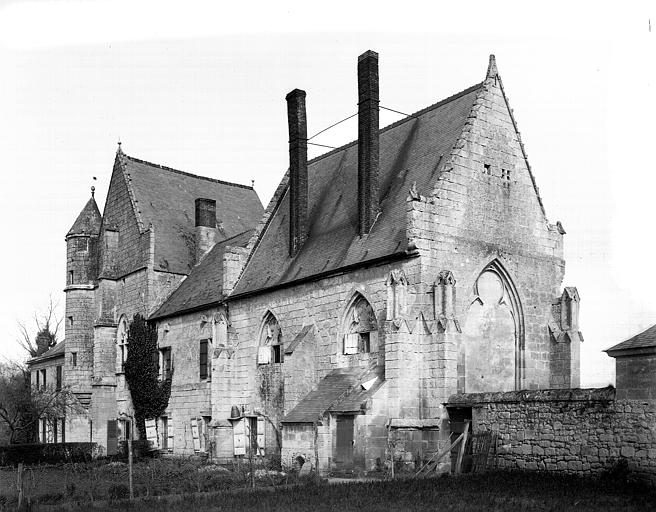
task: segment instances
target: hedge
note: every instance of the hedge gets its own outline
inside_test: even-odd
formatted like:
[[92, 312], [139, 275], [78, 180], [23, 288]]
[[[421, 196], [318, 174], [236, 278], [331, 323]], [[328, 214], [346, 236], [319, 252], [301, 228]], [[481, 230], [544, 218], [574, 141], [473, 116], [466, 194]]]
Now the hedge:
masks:
[[0, 446], [0, 466], [12, 465], [16, 466], [21, 462], [25, 464], [29, 464], [48, 463], [52, 464], [66, 462], [87, 462], [98, 456], [99, 452], [96, 443], [86, 442], [70, 442], [68, 443], [28, 444], [19, 444], [4, 446]]

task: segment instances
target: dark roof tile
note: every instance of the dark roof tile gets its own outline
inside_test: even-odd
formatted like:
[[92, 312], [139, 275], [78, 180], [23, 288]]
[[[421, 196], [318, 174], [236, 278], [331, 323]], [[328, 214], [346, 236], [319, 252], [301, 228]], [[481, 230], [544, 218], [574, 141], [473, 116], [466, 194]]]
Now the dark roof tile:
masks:
[[608, 354], [612, 356], [620, 351], [638, 349], [651, 348], [656, 347], [656, 325], [655, 325], [625, 341], [605, 350]]
[[154, 314], [149, 319], [162, 318], [188, 311], [219, 302], [224, 298], [222, 287], [222, 261], [226, 247], [231, 246], [245, 247], [252, 233], [252, 229], [216, 244], [202, 260], [200, 264], [193, 269], [189, 275]]
[[466, 121], [481, 83], [400, 121], [380, 131], [379, 183], [381, 212], [370, 233], [362, 237], [358, 235], [357, 186], [358, 147], [356, 141], [311, 161], [308, 166], [309, 184], [308, 222], [309, 236], [299, 253], [293, 258], [289, 257], [288, 243], [289, 229], [289, 193], [282, 193], [265, 229], [262, 231], [233, 295], [253, 292], [367, 261], [406, 251], [405, 212], [408, 192], [415, 182], [419, 193], [429, 195]]
[[74, 235], [91, 234], [97, 235], [100, 230], [102, 219], [101, 215], [94, 197], [91, 197], [80, 213], [72, 226], [66, 236]]
[[37, 357], [32, 358], [28, 360], [28, 364], [31, 364], [43, 361], [44, 360], [51, 359], [65, 355], [65, 341], [61, 341], [44, 353]]
[[[361, 410], [362, 403], [378, 389], [383, 381], [384, 370], [382, 366], [367, 369], [358, 367], [354, 368], [343, 368], [335, 369], [320, 381], [315, 389], [306, 395], [292, 411], [281, 420], [286, 423], [312, 423], [327, 411], [338, 412], [357, 412]], [[378, 376], [376, 384], [367, 390], [357, 386], [366, 381]]]
[[155, 235], [155, 248], [154, 269], [187, 275], [193, 266], [194, 248], [195, 199], [203, 197], [216, 200], [217, 229], [223, 239], [228, 239], [255, 227], [263, 212], [263, 208], [259, 199], [252, 187], [236, 184], [195, 175], [128, 156], [121, 152], [117, 156], [127, 180], [141, 229], [145, 230], [152, 224]]

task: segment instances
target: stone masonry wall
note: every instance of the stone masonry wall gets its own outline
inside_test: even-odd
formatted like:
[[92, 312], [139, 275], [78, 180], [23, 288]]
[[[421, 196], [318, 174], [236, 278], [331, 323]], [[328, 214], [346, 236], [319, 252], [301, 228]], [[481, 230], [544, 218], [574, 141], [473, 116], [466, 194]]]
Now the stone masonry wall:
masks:
[[[547, 326], [551, 318], [551, 303], [559, 294], [564, 271], [562, 235], [557, 227], [548, 223], [523, 152], [523, 148], [502, 91], [500, 79], [492, 75], [486, 81], [475, 103], [458, 142], [446, 161], [433, 191], [425, 191], [430, 197], [416, 197], [408, 203], [409, 238], [417, 247], [422, 257], [422, 281], [431, 283], [442, 269], [452, 271], [456, 281], [455, 317], [463, 326], [470, 306], [476, 298], [474, 285], [479, 275], [491, 262], [496, 261], [504, 268], [517, 291], [522, 308], [525, 328], [524, 362], [516, 369], [522, 373], [521, 388], [544, 388], [550, 386], [552, 369], [550, 364], [551, 344]], [[467, 391], [460, 386], [458, 391]]]
[[[65, 333], [66, 346], [65, 371], [65, 383], [75, 392], [90, 393], [93, 374], [93, 324], [95, 320], [94, 295], [94, 289], [78, 289], [69, 286], [66, 290], [66, 304]], [[73, 361], [73, 353], [76, 353], [74, 366]]]
[[497, 431], [500, 436], [498, 444], [499, 467], [514, 469], [558, 471], [585, 474], [597, 474], [611, 467], [620, 459], [625, 459], [631, 470], [656, 482], [656, 400], [615, 400], [615, 390], [611, 388], [581, 389], [526, 391], [503, 393], [456, 395], [450, 398], [448, 406], [472, 407], [473, 432], [489, 430]]
[[[229, 395], [225, 397], [225, 403], [215, 411], [217, 415], [228, 418], [231, 404], [249, 404], [254, 408], [261, 408], [266, 405], [258, 392], [261, 387], [257, 361], [257, 349], [263, 320], [268, 310], [274, 314], [282, 330], [284, 346], [286, 349], [305, 325], [315, 325], [314, 340], [316, 347], [313, 358], [314, 373], [310, 376], [303, 372], [291, 374], [285, 380], [284, 400], [278, 411], [272, 411], [278, 419], [291, 410], [305, 394], [334, 368], [357, 366], [365, 367], [373, 363], [384, 364], [386, 302], [387, 292], [385, 282], [391, 268], [406, 267], [410, 282], [417, 277], [416, 264], [412, 262], [387, 264], [355, 271], [350, 273], [234, 301], [228, 303], [232, 333], [231, 342], [235, 351], [230, 361], [231, 371]], [[379, 328], [379, 351], [366, 354], [343, 355], [343, 320], [350, 300], [356, 292], [361, 293], [371, 304], [378, 320]], [[300, 346], [282, 365], [286, 372], [288, 366], [295, 366], [294, 361], [304, 358], [306, 347]]]
[[108, 261], [106, 256], [107, 250], [103, 243], [103, 234], [101, 231], [101, 252], [103, 260], [101, 267], [101, 277], [120, 277], [146, 265], [148, 256], [148, 250], [150, 239], [149, 234], [142, 235], [132, 204], [129, 191], [125, 180], [128, 179], [117, 162], [114, 168], [111, 179], [103, 217], [103, 230], [107, 228], [118, 230], [118, 250], [115, 254], [115, 261]]
[[212, 308], [204, 311], [165, 319], [158, 323], [158, 344], [160, 348], [171, 347], [173, 370], [171, 393], [168, 406], [164, 414], [168, 419], [169, 434], [173, 430], [173, 451], [179, 454], [194, 454], [194, 449], [191, 420], [212, 416], [210, 400], [213, 374], [211, 369], [207, 378], [200, 379], [200, 339], [213, 340], [208, 349], [208, 365], [212, 367], [212, 358], [216, 336], [213, 319], [218, 309]]
[[643, 399], [656, 400], [656, 354], [639, 354], [637, 355], [616, 357], [616, 373], [617, 399]]

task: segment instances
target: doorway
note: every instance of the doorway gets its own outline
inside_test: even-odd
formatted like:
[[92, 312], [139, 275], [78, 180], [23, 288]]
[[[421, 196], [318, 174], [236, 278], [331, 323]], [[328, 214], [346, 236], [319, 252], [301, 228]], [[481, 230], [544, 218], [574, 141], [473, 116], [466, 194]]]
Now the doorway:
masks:
[[350, 415], [346, 416], [336, 416], [336, 445], [335, 464], [341, 469], [349, 469], [353, 467], [354, 424], [354, 416]]
[[[466, 422], [469, 422], [471, 435], [472, 407], [462, 407], [452, 408], [447, 408], [449, 417], [450, 435], [449, 441], [452, 445], [456, 440], [464, 431]], [[462, 473], [470, 472], [472, 467], [472, 461], [471, 442], [468, 440], [465, 450], [462, 463]], [[461, 449], [460, 444], [451, 449], [451, 472], [454, 473], [459, 450]], [[468, 436], [470, 440], [472, 438]]]

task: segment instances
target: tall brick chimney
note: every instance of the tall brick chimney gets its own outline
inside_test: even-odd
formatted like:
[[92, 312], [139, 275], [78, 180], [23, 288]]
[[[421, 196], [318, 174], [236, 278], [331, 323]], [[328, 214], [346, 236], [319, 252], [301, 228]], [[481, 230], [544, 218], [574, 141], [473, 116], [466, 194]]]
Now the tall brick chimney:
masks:
[[369, 233], [379, 211], [379, 185], [378, 181], [379, 163], [379, 95], [378, 54], [370, 50], [359, 56], [358, 61], [358, 196], [359, 231], [360, 236]]
[[307, 125], [305, 103], [306, 91], [295, 89], [286, 95], [288, 115], [289, 136], [290, 176], [290, 226], [289, 251], [291, 258], [296, 255], [307, 238], [308, 224], [308, 179], [307, 156]]
[[195, 199], [195, 230], [196, 256], [195, 263], [198, 264], [202, 259], [211, 249], [215, 245], [217, 232], [216, 229], [216, 201], [212, 199], [202, 198]]

